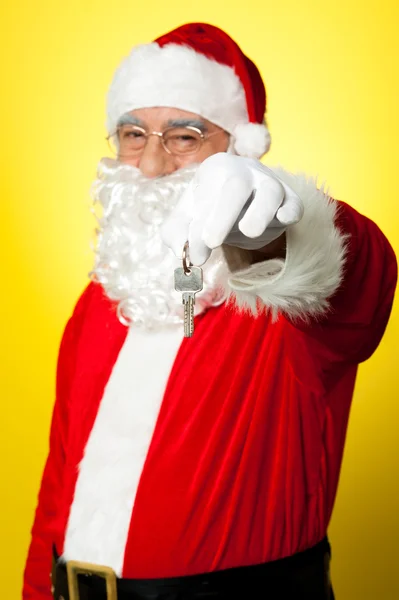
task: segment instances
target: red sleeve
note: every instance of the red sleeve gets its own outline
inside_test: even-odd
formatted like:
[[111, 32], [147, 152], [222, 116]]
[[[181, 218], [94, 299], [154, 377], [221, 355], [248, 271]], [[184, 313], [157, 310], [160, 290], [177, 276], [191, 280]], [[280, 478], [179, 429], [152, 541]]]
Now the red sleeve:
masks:
[[330, 300], [330, 308], [326, 316], [319, 321], [313, 322], [309, 329], [309, 333], [317, 338], [327, 350], [329, 360], [358, 363], [368, 359], [377, 347], [384, 333], [391, 311], [397, 279], [397, 265], [395, 255], [389, 242], [375, 223], [345, 203], [339, 202], [336, 224], [338, 228], [346, 238], [346, 251], [343, 282]]
[[31, 541], [25, 568], [22, 599], [27, 600], [48, 600], [52, 599], [50, 575], [52, 562], [52, 546], [56, 537], [60, 515], [58, 501], [62, 484], [63, 469], [65, 462], [65, 443], [68, 426], [68, 405], [69, 387], [74, 370], [76, 341], [79, 333], [88, 297], [93, 284], [89, 284], [77, 304], [73, 314], [66, 326], [62, 339], [58, 358], [56, 388], [56, 397], [51, 424], [49, 448], [49, 452], [42, 478], [33, 527], [31, 533]]

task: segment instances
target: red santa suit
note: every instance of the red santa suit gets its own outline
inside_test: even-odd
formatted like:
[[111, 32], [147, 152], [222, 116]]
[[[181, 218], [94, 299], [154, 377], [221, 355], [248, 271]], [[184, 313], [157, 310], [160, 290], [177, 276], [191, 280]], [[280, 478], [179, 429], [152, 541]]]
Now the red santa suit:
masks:
[[[305, 202], [304, 219], [287, 230], [287, 260], [267, 260], [230, 275], [226, 284], [234, 301], [206, 310], [196, 318], [194, 338], [183, 339], [181, 326], [148, 333], [122, 324], [116, 316], [116, 303], [108, 299], [99, 283], [91, 283], [82, 295], [63, 335], [58, 365], [57, 394], [51, 430], [50, 453], [45, 467], [25, 576], [24, 599], [50, 598], [49, 569], [53, 545], [65, 558], [108, 564], [121, 576], [129, 578], [165, 577], [208, 572], [238, 566], [256, 564], [289, 556], [314, 545], [325, 536], [335, 499], [349, 412], [358, 363], [367, 359], [377, 347], [389, 319], [396, 279], [396, 262], [389, 243], [375, 224], [345, 204], [332, 201], [312, 182], [280, 172]], [[239, 307], [257, 305], [262, 309], [258, 315]]]

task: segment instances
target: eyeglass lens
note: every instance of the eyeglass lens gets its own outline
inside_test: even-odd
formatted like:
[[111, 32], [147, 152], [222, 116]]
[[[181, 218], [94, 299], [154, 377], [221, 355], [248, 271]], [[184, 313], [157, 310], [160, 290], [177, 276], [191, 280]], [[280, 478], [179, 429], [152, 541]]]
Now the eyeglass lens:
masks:
[[[125, 124], [118, 128], [117, 132], [109, 138], [109, 144], [113, 154], [126, 157], [137, 155], [145, 146], [148, 135], [144, 130], [139, 127], [133, 125]], [[163, 145], [171, 154], [182, 155], [195, 153], [199, 148], [202, 142], [203, 138], [200, 132], [194, 129], [186, 127], [171, 128], [164, 131], [162, 135]]]

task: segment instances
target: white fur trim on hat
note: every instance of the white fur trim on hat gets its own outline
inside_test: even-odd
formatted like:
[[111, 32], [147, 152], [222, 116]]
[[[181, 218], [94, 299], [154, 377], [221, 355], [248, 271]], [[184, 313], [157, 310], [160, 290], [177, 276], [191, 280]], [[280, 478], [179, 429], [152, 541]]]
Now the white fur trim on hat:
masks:
[[124, 114], [135, 109], [160, 106], [178, 108], [201, 116], [231, 133], [237, 124], [248, 123], [248, 117], [244, 89], [239, 78], [230, 67], [220, 64], [188, 47], [172, 44], [161, 47], [155, 43], [135, 47], [128, 57], [124, 59], [116, 72], [108, 94], [107, 113], [107, 126], [109, 134], [115, 131], [118, 119]]
[[239, 124], [234, 128], [233, 135], [235, 139], [234, 148], [238, 155], [254, 158], [259, 158], [269, 150], [271, 142], [270, 132], [264, 124], [252, 123], [248, 123], [246, 124]]
[[259, 157], [267, 150], [264, 125], [249, 123], [244, 87], [232, 67], [221, 64], [186, 46], [170, 44], [161, 47], [156, 43], [135, 47], [122, 62], [115, 74], [108, 94], [107, 105], [107, 128], [109, 133], [114, 133], [118, 120], [122, 115], [135, 109], [161, 106], [181, 109], [201, 116], [233, 135], [235, 139], [235, 150], [240, 154]]

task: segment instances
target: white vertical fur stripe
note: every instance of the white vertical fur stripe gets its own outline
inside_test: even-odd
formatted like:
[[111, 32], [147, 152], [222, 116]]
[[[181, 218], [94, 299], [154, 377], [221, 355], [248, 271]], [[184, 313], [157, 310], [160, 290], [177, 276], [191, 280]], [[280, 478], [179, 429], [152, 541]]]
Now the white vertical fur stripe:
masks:
[[82, 459], [66, 532], [63, 559], [68, 560], [78, 560], [112, 567], [118, 576], [122, 575], [124, 552], [137, 488], [153, 433], [169, 375], [182, 340], [182, 328], [178, 326], [157, 331], [154, 338], [154, 333], [131, 328], [120, 352], [105, 390], [95, 422]]

